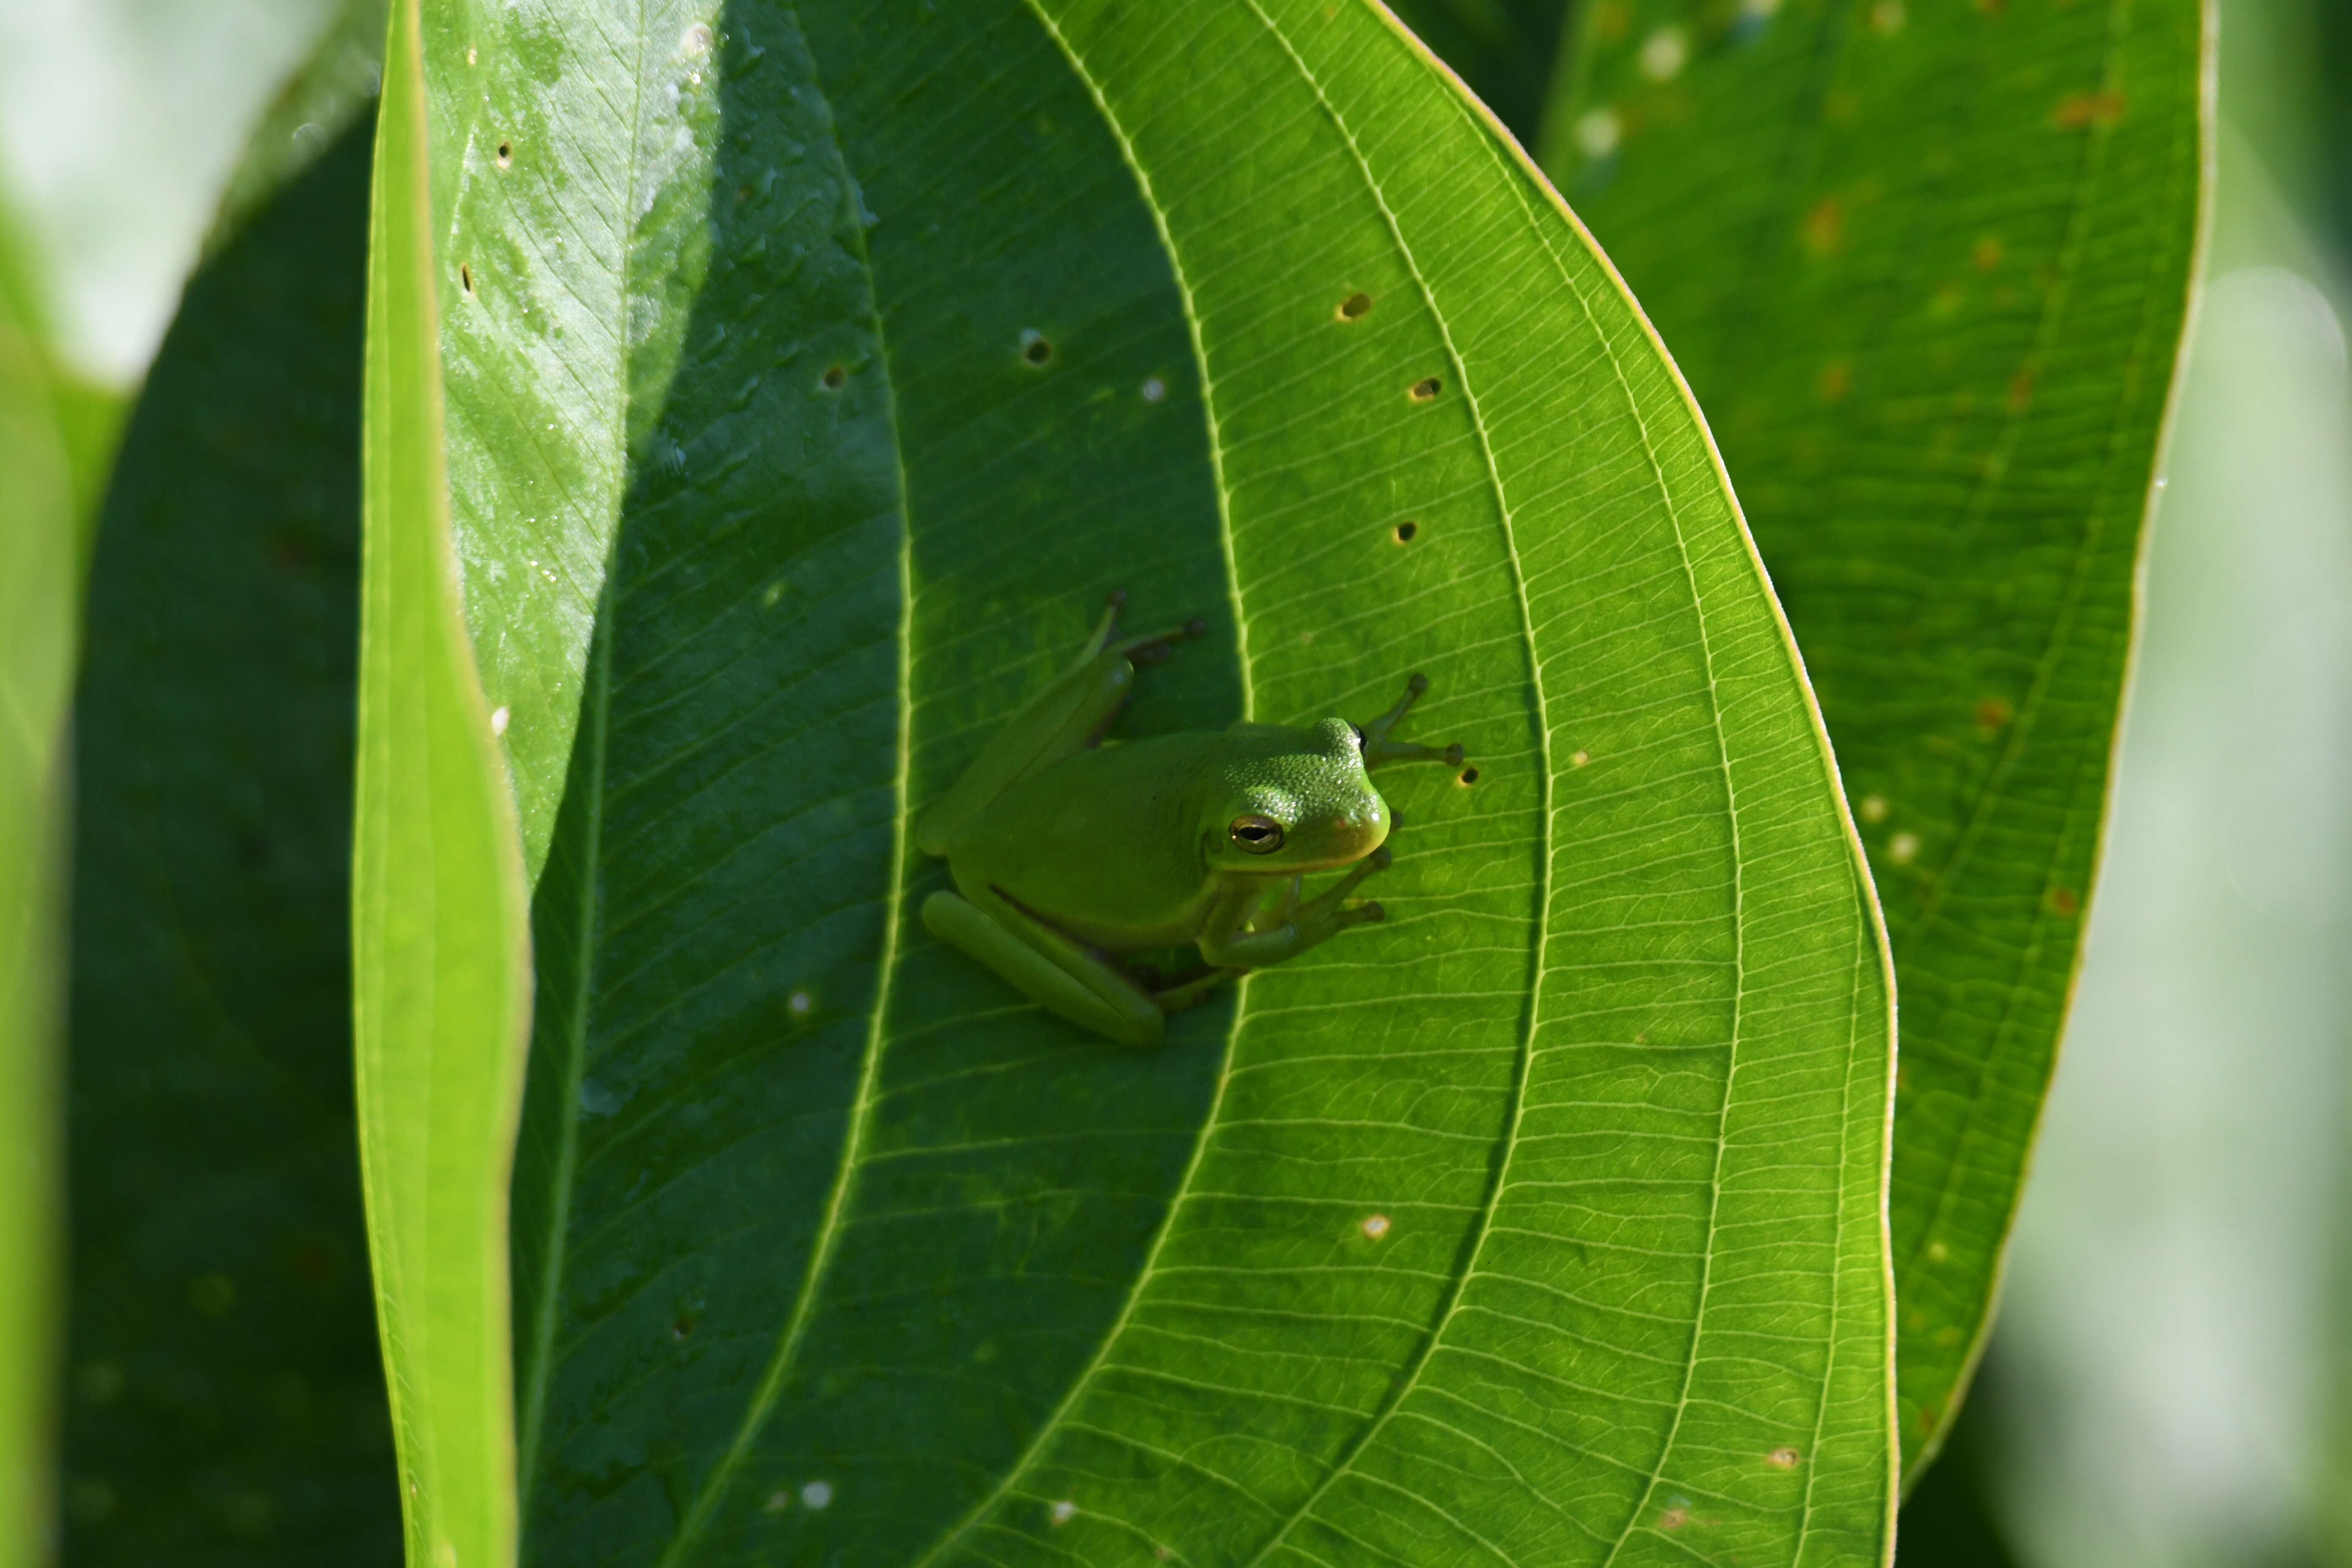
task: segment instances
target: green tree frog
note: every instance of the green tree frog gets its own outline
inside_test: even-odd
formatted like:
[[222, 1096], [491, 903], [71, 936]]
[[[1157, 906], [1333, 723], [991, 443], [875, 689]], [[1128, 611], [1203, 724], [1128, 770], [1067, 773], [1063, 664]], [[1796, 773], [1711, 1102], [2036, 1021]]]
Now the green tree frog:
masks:
[[[1416, 674], [1393, 709], [1360, 727], [1336, 717], [1302, 728], [1254, 723], [1105, 744], [1104, 734], [1131, 689], [1138, 662], [1155, 662], [1202, 624], [1121, 640], [1114, 635], [1124, 595], [1116, 595], [1076, 663], [1020, 710], [988, 742], [959, 782], [916, 821], [917, 847], [949, 862], [956, 890], [933, 892], [921, 908], [926, 928], [1055, 1013], [1125, 1046], [1148, 1047], [1160, 1039], [1167, 1013], [1193, 1004], [1239, 973], [1290, 959], [1351, 925], [1383, 919], [1381, 905], [1349, 898], [1363, 879], [1391, 863], [1385, 841], [1396, 821], [1366, 770], [1407, 760], [1462, 763], [1463, 747], [1414, 745], [1390, 737], [1428, 681]], [[1208, 973], [1170, 986], [1123, 961], [1129, 954], [1196, 945]], [[1328, 890], [1302, 900], [1305, 873], [1351, 867]]]

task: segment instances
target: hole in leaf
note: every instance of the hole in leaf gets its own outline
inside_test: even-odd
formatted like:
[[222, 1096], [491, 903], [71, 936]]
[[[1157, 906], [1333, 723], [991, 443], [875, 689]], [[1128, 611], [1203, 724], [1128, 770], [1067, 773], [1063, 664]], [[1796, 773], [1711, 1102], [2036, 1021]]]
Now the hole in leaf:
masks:
[[1408, 543], [1416, 536], [1418, 530], [1417, 522], [1408, 520], [1396, 525], [1393, 531], [1393, 536], [1399, 543]]
[[1434, 399], [1441, 391], [1442, 384], [1439, 378], [1432, 376], [1415, 383], [1410, 390], [1410, 396], [1416, 402], [1427, 402]]
[[1030, 365], [1043, 365], [1050, 359], [1054, 351], [1052, 345], [1040, 334], [1033, 331], [1024, 332], [1022, 338], [1022, 356]]
[[1458, 778], [1458, 782], [1465, 786], [1475, 784], [1479, 777], [1479, 771], [1475, 766], [1464, 768]]
[[843, 366], [834, 365], [825, 370], [821, 378], [823, 385], [829, 390], [838, 390], [845, 384], [845, 372]]
[[1338, 306], [1337, 316], [1343, 321], [1355, 321], [1369, 312], [1372, 305], [1371, 297], [1367, 293], [1360, 291], [1347, 298]]
[[469, 294], [473, 292], [473, 286], [471, 279], [469, 266], [461, 264], [460, 271], [461, 284], [464, 291]]
[[496, 162], [501, 169], [511, 165], [511, 142], [502, 141], [497, 147]]

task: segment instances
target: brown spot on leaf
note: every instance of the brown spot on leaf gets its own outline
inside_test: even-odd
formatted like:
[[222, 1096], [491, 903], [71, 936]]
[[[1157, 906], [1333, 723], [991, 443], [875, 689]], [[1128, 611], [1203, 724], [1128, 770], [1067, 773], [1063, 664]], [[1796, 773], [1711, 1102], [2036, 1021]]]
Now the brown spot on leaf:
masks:
[[2119, 121], [2125, 110], [2125, 99], [2121, 92], [2105, 89], [2075, 95], [2063, 100], [2053, 113], [2053, 123], [2062, 130], [2112, 126]]
[[1807, 248], [1818, 257], [1826, 257], [1837, 247], [1842, 238], [1843, 216], [1842, 205], [1834, 195], [1823, 197], [1804, 217], [1801, 228], [1803, 241]]

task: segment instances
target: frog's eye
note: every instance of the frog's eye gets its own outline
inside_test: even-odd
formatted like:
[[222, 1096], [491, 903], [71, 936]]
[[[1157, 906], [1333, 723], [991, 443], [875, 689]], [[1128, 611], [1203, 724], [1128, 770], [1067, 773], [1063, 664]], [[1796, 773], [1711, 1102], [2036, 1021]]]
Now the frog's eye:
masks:
[[1281, 848], [1285, 840], [1285, 833], [1281, 825], [1271, 817], [1254, 814], [1236, 817], [1230, 826], [1229, 832], [1232, 841], [1245, 853], [1263, 855], [1272, 853]]

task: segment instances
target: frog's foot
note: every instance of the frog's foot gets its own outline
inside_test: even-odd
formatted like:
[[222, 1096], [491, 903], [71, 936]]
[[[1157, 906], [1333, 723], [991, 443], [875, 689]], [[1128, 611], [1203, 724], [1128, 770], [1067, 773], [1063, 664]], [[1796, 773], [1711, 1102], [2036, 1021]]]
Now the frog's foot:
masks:
[[1391, 867], [1392, 853], [1384, 846], [1353, 867], [1335, 885], [1295, 909], [1289, 921], [1300, 931], [1303, 946], [1311, 946], [1349, 925], [1380, 921], [1385, 919], [1385, 908], [1376, 901], [1349, 902], [1349, 896], [1366, 879]]
[[1237, 978], [1246, 971], [1235, 968], [1214, 968], [1179, 985], [1154, 990], [1151, 997], [1164, 1014], [1184, 1010], [1202, 1004], [1214, 989]]
[[1392, 763], [1417, 761], [1443, 762], [1449, 766], [1460, 767], [1465, 755], [1462, 744], [1454, 743], [1443, 748], [1390, 740], [1390, 733], [1405, 716], [1416, 700], [1430, 688], [1427, 676], [1417, 673], [1409, 678], [1404, 696], [1387, 712], [1360, 728], [1363, 736], [1363, 756], [1367, 769]]
[[1196, 616], [1181, 626], [1139, 636], [1117, 637], [1118, 621], [1129, 600], [1124, 590], [1114, 590], [1108, 596], [1104, 612], [1076, 663], [1082, 667], [1108, 651], [1127, 658], [1132, 664], [1156, 663], [1167, 658], [1171, 643], [1205, 635], [1206, 620]]
[[1281, 963], [1323, 942], [1349, 926], [1383, 921], [1386, 911], [1377, 901], [1350, 901], [1351, 893], [1364, 879], [1391, 865], [1391, 853], [1383, 847], [1355, 866], [1333, 886], [1314, 899], [1299, 904], [1294, 884], [1257, 905], [1249, 913], [1247, 925], [1241, 925], [1242, 914], [1228, 917], [1234, 923], [1223, 923], [1214, 915], [1200, 941], [1202, 955], [1215, 967], [1250, 970]]

